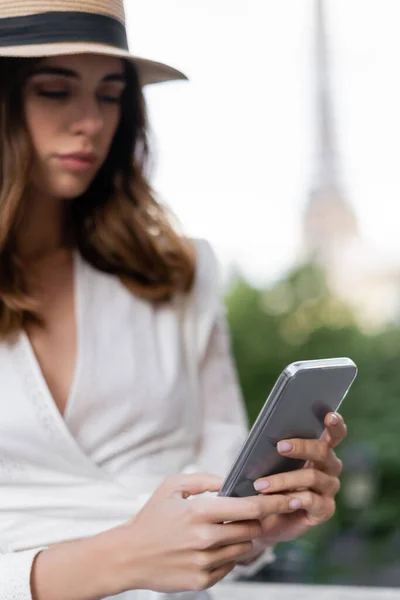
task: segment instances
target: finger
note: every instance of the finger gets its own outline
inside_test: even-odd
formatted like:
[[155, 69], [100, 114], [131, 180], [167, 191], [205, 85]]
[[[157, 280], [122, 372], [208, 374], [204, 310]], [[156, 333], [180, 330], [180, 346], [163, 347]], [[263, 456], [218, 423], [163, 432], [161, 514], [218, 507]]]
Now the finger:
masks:
[[198, 566], [203, 569], [209, 570], [213, 570], [225, 564], [239, 561], [249, 555], [253, 548], [253, 545], [250, 541], [240, 543], [222, 547], [204, 552], [198, 552], [196, 561]]
[[334, 451], [331, 448], [328, 453], [326, 461], [323, 463], [313, 463], [313, 467], [329, 475], [334, 477], [338, 477], [341, 475], [343, 468], [343, 464], [341, 460], [337, 457]]
[[340, 444], [345, 438], [347, 434], [347, 426], [344, 421], [341, 415], [337, 413], [329, 413], [325, 418], [325, 423], [326, 429], [325, 429], [321, 439], [327, 442], [333, 448]]
[[294, 502], [298, 502], [298, 510], [302, 510], [307, 513], [307, 517], [313, 521], [316, 524], [322, 523], [328, 520], [334, 515], [336, 507], [334, 499], [330, 496], [322, 496], [310, 491], [306, 491], [302, 492], [296, 492], [296, 494], [292, 494], [293, 502], [294, 507]]
[[232, 561], [210, 571], [205, 569], [199, 569], [197, 565], [192, 573], [187, 573], [187, 580], [186, 589], [192, 591], [198, 592], [199, 591], [205, 590], [213, 586], [220, 581], [230, 573], [236, 565], [236, 562]]
[[292, 439], [290, 440], [280, 441], [277, 446], [277, 450], [281, 455], [288, 456], [295, 459], [307, 460], [322, 463], [326, 461], [330, 449], [327, 443], [320, 439]]
[[336, 455], [333, 450], [330, 450], [324, 463], [320, 463], [311, 461], [307, 461], [304, 468], [306, 469], [311, 468], [315, 468], [331, 476], [338, 477], [341, 475], [343, 468], [343, 463]]
[[181, 497], [186, 498], [191, 495], [195, 496], [207, 492], [217, 492], [221, 487], [223, 482], [223, 478], [209, 473], [200, 473], [202, 474], [184, 475], [176, 475], [168, 477], [166, 479], [159, 489], [159, 493], [166, 495], [168, 497]]
[[330, 446], [324, 440], [308, 440], [298, 439], [283, 442], [279, 442], [277, 447], [281, 454], [294, 458], [298, 458], [306, 461], [306, 468], [313, 466], [326, 473], [333, 476], [340, 476], [343, 466], [342, 462], [338, 458]]
[[304, 469], [312, 468], [316, 468], [321, 471], [329, 475], [337, 477], [341, 475], [343, 468], [343, 462], [340, 460], [332, 449], [329, 450], [326, 461], [324, 463], [320, 463], [311, 461], [305, 461]]
[[323, 495], [328, 495], [335, 496], [340, 488], [340, 483], [338, 478], [330, 475], [316, 468], [307, 468], [271, 476], [267, 478], [262, 478], [256, 481], [254, 485], [256, 490], [264, 494], [269, 494], [301, 489], [307, 489]]
[[286, 495], [281, 495], [277, 494], [273, 496], [262, 496], [262, 495], [244, 498], [213, 497], [193, 499], [190, 503], [190, 508], [195, 514], [197, 518], [200, 522], [213, 523], [221, 523], [241, 521], [258, 520], [262, 519], [271, 514], [280, 514], [292, 511], [288, 506], [288, 499]]
[[246, 521], [242, 522], [219, 524], [212, 525], [213, 529], [212, 535], [215, 540], [214, 547], [240, 543], [244, 542], [248, 542], [262, 536], [262, 528], [259, 521]]
[[236, 565], [236, 562], [232, 562], [224, 565], [212, 571], [209, 577], [209, 582], [207, 588], [213, 587], [217, 583], [223, 579], [233, 570]]
[[210, 524], [199, 523], [192, 536], [192, 549], [205, 551], [233, 544], [248, 542], [254, 540], [262, 535], [262, 529], [260, 521], [245, 521], [236, 523], [232, 522], [214, 524]]

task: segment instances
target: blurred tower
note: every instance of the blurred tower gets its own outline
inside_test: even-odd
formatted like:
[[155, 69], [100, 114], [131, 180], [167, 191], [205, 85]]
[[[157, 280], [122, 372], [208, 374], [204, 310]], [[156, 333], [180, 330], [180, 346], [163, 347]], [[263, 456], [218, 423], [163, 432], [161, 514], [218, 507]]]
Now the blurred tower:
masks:
[[337, 260], [341, 259], [344, 247], [354, 242], [358, 235], [358, 231], [356, 218], [341, 189], [341, 183], [338, 171], [338, 159], [335, 141], [332, 94], [330, 86], [330, 71], [325, 9], [325, 0], [314, 0], [315, 24], [315, 39], [314, 43], [315, 61], [315, 111], [316, 133], [316, 169], [304, 217], [303, 228], [303, 245], [307, 258], [317, 262], [329, 271], [336, 266]]
[[390, 322], [400, 323], [400, 267], [399, 260], [384, 256], [364, 240], [358, 229], [356, 217], [343, 192], [338, 166], [338, 154], [336, 150], [332, 92], [330, 86], [330, 70], [325, 8], [327, 0], [313, 0], [315, 17], [315, 104], [316, 144], [315, 171], [303, 222], [303, 239], [302, 250], [308, 261], [316, 262], [324, 268], [331, 289], [352, 308], [359, 325], [366, 329], [375, 330], [385, 326]]

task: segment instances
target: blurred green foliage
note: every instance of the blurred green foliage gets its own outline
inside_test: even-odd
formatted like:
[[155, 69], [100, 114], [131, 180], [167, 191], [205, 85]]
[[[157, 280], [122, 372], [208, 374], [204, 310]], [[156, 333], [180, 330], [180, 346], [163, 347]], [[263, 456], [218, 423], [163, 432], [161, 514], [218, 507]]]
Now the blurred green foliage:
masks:
[[[400, 427], [400, 328], [394, 325], [374, 334], [365, 333], [357, 325], [351, 310], [330, 292], [323, 272], [314, 265], [304, 265], [291, 271], [284, 278], [265, 289], [254, 288], [242, 277], [236, 274], [228, 287], [226, 299], [234, 354], [250, 420], [254, 421], [277, 377], [287, 364], [300, 360], [345, 356], [352, 358], [359, 368], [358, 378], [340, 410], [348, 425], [348, 438], [337, 451], [345, 463], [342, 490], [339, 495], [337, 513], [330, 523], [310, 533], [309, 537], [316, 549], [327, 546], [330, 537], [355, 527], [361, 528], [373, 549], [381, 548], [383, 542], [390, 544], [392, 536], [400, 531], [400, 452], [398, 446]], [[343, 488], [355, 477], [354, 471], [346, 471], [346, 462], [352, 462], [352, 454], [361, 449], [369, 458], [368, 468], [375, 487], [373, 500], [361, 511], [350, 511]]]

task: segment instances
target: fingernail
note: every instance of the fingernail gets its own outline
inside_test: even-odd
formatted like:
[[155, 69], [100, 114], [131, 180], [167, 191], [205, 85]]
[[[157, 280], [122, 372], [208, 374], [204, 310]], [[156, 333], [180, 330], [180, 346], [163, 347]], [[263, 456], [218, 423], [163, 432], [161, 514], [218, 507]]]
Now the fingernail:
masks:
[[289, 442], [283, 441], [285, 442], [279, 442], [278, 445], [278, 451], [283, 453], [287, 453], [292, 451], [293, 449], [293, 444]]
[[302, 504], [300, 500], [296, 499], [293, 499], [289, 501], [289, 508], [292, 510], [299, 510], [302, 506]]
[[258, 491], [262, 491], [267, 489], [270, 487], [270, 483], [266, 480], [259, 480], [254, 483], [254, 488]]
[[332, 414], [330, 417], [330, 424], [333, 425], [337, 425], [339, 421], [339, 419], [337, 415], [336, 414]]

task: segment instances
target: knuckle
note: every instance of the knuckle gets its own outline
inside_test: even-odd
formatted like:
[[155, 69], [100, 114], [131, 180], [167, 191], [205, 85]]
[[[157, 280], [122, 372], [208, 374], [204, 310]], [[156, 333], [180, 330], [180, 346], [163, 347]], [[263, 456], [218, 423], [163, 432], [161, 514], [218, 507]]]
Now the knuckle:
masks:
[[193, 520], [197, 521], [201, 519], [201, 517], [203, 517], [205, 513], [205, 508], [202, 503], [201, 501], [190, 501], [192, 502], [187, 502], [188, 506], [188, 510], [189, 514]]
[[192, 524], [196, 522], [197, 512], [197, 507], [191, 502], [186, 502], [183, 508], [184, 510], [184, 514], [188, 522]]
[[196, 544], [198, 549], [203, 550], [208, 549], [214, 545], [216, 541], [212, 531], [210, 527], [199, 527], [196, 534]]
[[210, 565], [210, 561], [208, 556], [206, 552], [202, 551], [199, 551], [194, 554], [193, 561], [195, 568], [200, 569], [200, 570], [205, 569]]
[[237, 544], [231, 547], [226, 557], [229, 560], [234, 560], [251, 552], [253, 548], [253, 546], [252, 542], [248, 541], [249, 542], [244, 542], [240, 544]]
[[276, 498], [276, 503], [277, 503], [276, 507], [276, 511], [279, 513], [284, 513], [288, 512], [289, 508], [289, 506], [288, 505], [291, 499], [290, 497], [283, 496], [279, 496], [277, 497]]
[[309, 483], [310, 487], [314, 487], [318, 485], [320, 483], [321, 477], [321, 472], [316, 469], [309, 469]]
[[329, 456], [330, 448], [326, 442], [320, 441], [319, 446], [320, 460], [321, 462], [325, 462], [327, 461]]
[[262, 528], [260, 522], [255, 522], [250, 525], [249, 535], [250, 539], [253, 539], [261, 536], [262, 534]]
[[343, 461], [337, 457], [336, 456], [337, 466], [338, 474], [340, 475], [342, 473], [343, 469]]
[[213, 586], [224, 578], [235, 566], [235, 562], [233, 560], [231, 563], [227, 563], [222, 567], [217, 569], [209, 575], [206, 587], [202, 589], [207, 589]]
[[193, 584], [191, 588], [191, 591], [195, 591], [197, 592], [205, 590], [211, 585], [211, 577], [209, 573], [207, 572], [198, 572], [195, 576], [193, 582]]
[[316, 501], [316, 496], [313, 492], [309, 491], [305, 491], [307, 492], [304, 492], [303, 501], [304, 506], [308, 508], [308, 509], [312, 509], [315, 505]]
[[336, 511], [336, 504], [334, 499], [333, 498], [329, 498], [325, 500], [325, 514], [326, 520], [328, 520], [333, 517]]
[[290, 486], [290, 475], [287, 473], [282, 473], [280, 476], [279, 486], [277, 486], [281, 489], [288, 489]]
[[213, 573], [212, 580], [212, 585], [213, 585], [224, 578], [229, 573], [233, 570], [236, 565], [236, 561], [232, 561], [227, 563], [216, 572]]
[[248, 517], [253, 520], [258, 520], [262, 518], [264, 512], [262, 503], [263, 497], [257, 497], [251, 498], [249, 504], [249, 508]]
[[336, 496], [340, 490], [341, 486], [341, 483], [339, 478], [333, 478], [332, 485], [332, 487], [333, 495]]
[[262, 532], [262, 528], [259, 521], [251, 521], [239, 526], [236, 531], [235, 539], [239, 542], [247, 542], [248, 540], [252, 540], [256, 538], [261, 536]]

